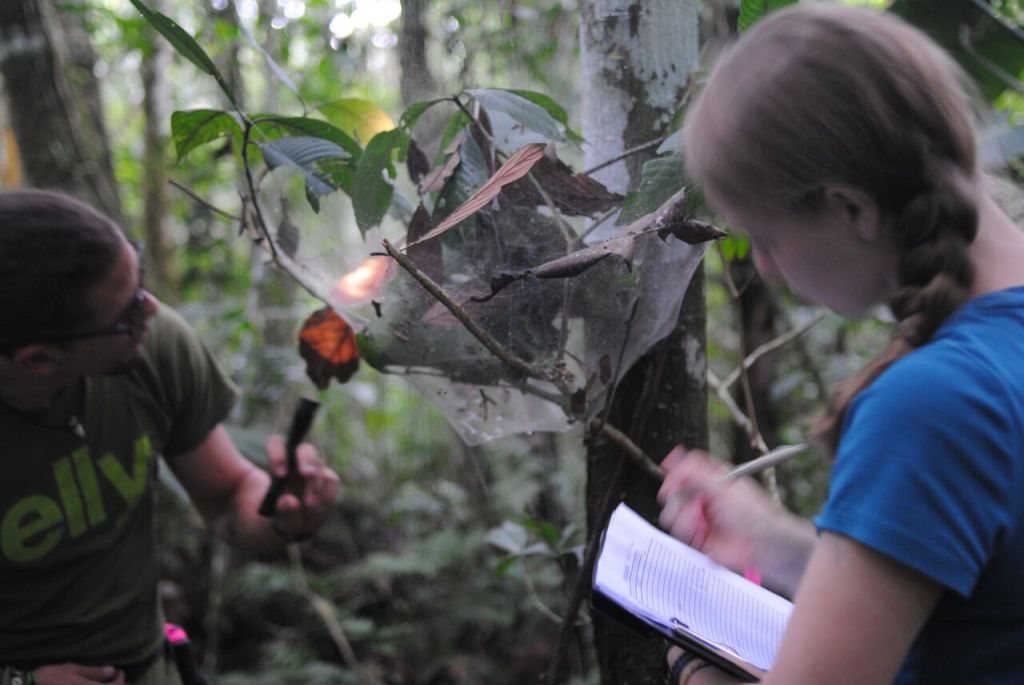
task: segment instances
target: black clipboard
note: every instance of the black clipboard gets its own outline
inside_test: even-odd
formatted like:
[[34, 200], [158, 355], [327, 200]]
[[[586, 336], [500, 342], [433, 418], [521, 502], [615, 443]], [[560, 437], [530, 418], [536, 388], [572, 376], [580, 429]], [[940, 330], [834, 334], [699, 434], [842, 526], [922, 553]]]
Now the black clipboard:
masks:
[[733, 676], [745, 682], [758, 682], [768, 673], [734, 653], [715, 644], [690, 631], [683, 621], [674, 618], [675, 624], [670, 627], [635, 614], [618, 604], [613, 598], [606, 595], [596, 588], [596, 578], [598, 565], [604, 546], [609, 523], [602, 532], [597, 555], [593, 566], [589, 604], [593, 610], [605, 615], [626, 627], [642, 635], [657, 634], [685, 650], [694, 654]]
[[613, 600], [592, 587], [589, 604], [592, 610], [606, 616], [641, 635], [657, 634], [672, 643], [708, 662], [729, 674], [745, 682], [757, 682], [766, 674], [754, 666], [730, 653], [723, 651], [691, 634], [687, 634], [682, 625], [676, 630], [669, 630], [665, 627], [633, 614], [619, 605]]

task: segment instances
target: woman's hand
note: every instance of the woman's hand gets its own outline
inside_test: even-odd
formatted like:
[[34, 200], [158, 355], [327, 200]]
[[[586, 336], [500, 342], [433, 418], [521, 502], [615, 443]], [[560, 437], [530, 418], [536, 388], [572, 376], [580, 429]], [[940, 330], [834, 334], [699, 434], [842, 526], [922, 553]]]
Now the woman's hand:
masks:
[[99, 684], [114, 685], [125, 685], [124, 673], [111, 666], [88, 666], [71, 663], [43, 666], [33, 671], [34, 680], [39, 685], [95, 685]]
[[[688, 677], [684, 685], [731, 685], [743, 682], [722, 670], [710, 665], [705, 665]], [[683, 654], [683, 650], [678, 647], [672, 646], [666, 654], [667, 668], [671, 669], [675, 663], [676, 659]], [[677, 683], [672, 683], [669, 685], [680, 685]]]
[[712, 460], [703, 452], [677, 446], [661, 463], [667, 474], [658, 493], [658, 500], [664, 505], [658, 523], [674, 536], [706, 554], [718, 563], [741, 573], [762, 575], [766, 585], [787, 596], [792, 596], [814, 541], [814, 531], [810, 524], [788, 513], [748, 477], [728, 482], [723, 480], [728, 467]]

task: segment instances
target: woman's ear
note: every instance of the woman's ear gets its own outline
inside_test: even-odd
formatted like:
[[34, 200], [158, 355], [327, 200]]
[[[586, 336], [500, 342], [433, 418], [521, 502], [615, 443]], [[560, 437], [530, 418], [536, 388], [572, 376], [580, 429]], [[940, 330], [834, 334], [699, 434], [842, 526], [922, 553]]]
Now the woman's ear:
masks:
[[865, 192], [855, 187], [844, 185], [832, 185], [826, 187], [826, 209], [833, 217], [846, 224], [865, 242], [872, 242], [878, 239], [881, 233], [880, 213], [877, 204], [872, 197]]

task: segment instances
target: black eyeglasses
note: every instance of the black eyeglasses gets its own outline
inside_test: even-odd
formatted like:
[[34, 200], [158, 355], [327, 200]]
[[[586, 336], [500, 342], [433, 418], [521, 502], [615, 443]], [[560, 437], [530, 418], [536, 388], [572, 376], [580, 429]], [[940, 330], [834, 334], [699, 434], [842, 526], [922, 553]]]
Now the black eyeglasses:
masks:
[[118, 317], [113, 324], [104, 329], [69, 334], [55, 338], [51, 338], [45, 342], [67, 342], [84, 339], [118, 335], [128, 335], [135, 339], [142, 329], [145, 317], [144, 308], [148, 292], [141, 285], [136, 291], [131, 301]]

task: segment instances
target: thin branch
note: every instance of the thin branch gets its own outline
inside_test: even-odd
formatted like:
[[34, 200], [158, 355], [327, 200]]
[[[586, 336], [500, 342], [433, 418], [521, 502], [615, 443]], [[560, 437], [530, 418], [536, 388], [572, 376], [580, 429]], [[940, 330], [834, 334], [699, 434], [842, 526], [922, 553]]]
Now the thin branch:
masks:
[[286, 273], [301, 287], [315, 298], [325, 303], [329, 302], [327, 296], [321, 292], [317, 284], [307, 275], [306, 270], [282, 251], [274, 249], [274, 240], [261, 241], [261, 245], [268, 253], [272, 263]]
[[740, 366], [731, 372], [721, 383], [726, 390], [734, 384], [741, 374], [748, 370], [762, 357], [805, 333], [820, 322], [826, 316], [825, 312], [820, 312], [807, 322], [761, 345], [746, 356]]
[[604, 168], [629, 157], [643, 152], [659, 145], [666, 139], [666, 135], [628, 149], [612, 158], [598, 164], [583, 172], [583, 175], [588, 176]]
[[250, 196], [252, 200], [252, 205], [257, 217], [258, 228], [262, 236], [269, 244], [269, 249], [276, 262], [277, 250], [274, 244], [257, 198], [257, 192], [249, 160], [248, 151], [253, 125], [251, 121], [246, 120], [241, 151], [243, 167]]
[[[751, 445], [763, 443], [763, 437], [758, 422], [758, 417], [749, 376], [749, 368], [745, 359], [738, 369], [741, 382], [741, 388], [747, 416], [750, 424]], [[746, 324], [742, 322], [738, 327], [740, 342], [739, 340], [740, 350], [744, 351], [748, 348]]]
[[726, 257], [723, 249], [721, 241], [716, 241], [715, 246], [722, 264], [723, 281], [726, 288], [731, 297], [738, 300], [741, 294], [736, 285], [732, 274], [732, 270], [730, 262]]
[[214, 205], [199, 195], [193, 190], [177, 181], [169, 178], [168, 183], [186, 194], [194, 201], [226, 219], [236, 223], [241, 222], [241, 217], [233, 214]]
[[617, 206], [607, 210], [601, 215], [595, 219], [593, 223], [584, 230], [576, 240], [576, 245], [583, 245], [586, 238], [595, 230], [606, 221], [617, 213], [621, 211], [621, 206]]
[[523, 576], [523, 580], [532, 604], [547, 618], [556, 624], [561, 624], [563, 619], [558, 614], [545, 604], [541, 598], [531, 577], [526, 569], [524, 563]]
[[447, 308], [483, 346], [513, 371], [527, 377], [544, 377], [549, 376], [508, 351], [496, 341], [457, 303], [435, 282], [412, 264], [410, 260], [385, 239], [382, 243], [386, 252], [426, 290]]
[[[576, 239], [573, 227], [567, 222], [551, 196], [539, 182], [531, 171], [527, 173], [527, 177], [556, 219], [563, 233], [567, 248], [573, 245]], [[570, 307], [572, 296], [573, 281], [567, 280], [563, 289], [562, 306], [560, 318], [559, 342], [556, 363], [562, 363], [564, 356], [569, 334]]]
[[960, 27], [959, 37], [959, 41], [961, 45], [968, 53], [972, 57], [999, 80], [1005, 86], [1014, 90], [1019, 94], [1024, 94], [1024, 85], [1020, 80], [1009, 73], [996, 63], [984, 56], [975, 48], [970, 35], [970, 28], [965, 24]]
[[369, 669], [361, 665], [339, 620], [334, 604], [313, 590], [308, 582], [298, 545], [293, 543], [286, 546], [294, 579], [299, 592], [305, 597], [321, 620], [326, 628], [345, 665], [356, 673], [361, 681], [370, 685], [383, 685], [379, 678]]
[[638, 446], [624, 433], [608, 423], [595, 419], [590, 424], [592, 430], [599, 430], [621, 448], [623, 453], [641, 472], [660, 482], [664, 478], [665, 472], [657, 465], [655, 461]]
[[739, 407], [729, 392], [728, 387], [709, 369], [707, 375], [709, 385], [715, 390], [719, 399], [730, 413], [736, 423], [748, 433], [757, 448], [762, 452], [767, 452], [768, 449], [761, 436], [754, 431], [754, 427], [750, 419]]
[[[731, 413], [734, 419], [747, 433], [751, 440], [752, 445], [763, 454], [769, 453], [769, 449], [763, 437], [752, 420], [742, 412], [733, 399], [726, 386], [709, 369], [708, 374], [708, 382], [716, 391], [719, 398]], [[763, 471], [763, 482], [766, 487], [771, 498], [777, 503], [781, 503], [781, 494], [779, 490], [775, 470], [772, 466]]]
[[[262, 229], [255, 228], [261, 239], [252, 241], [269, 254], [270, 262], [286, 273], [301, 287], [316, 299], [326, 303], [327, 299], [314, 282], [306, 274], [304, 269], [297, 263], [276, 247], [273, 237], [267, 233], [258, 202], [254, 194], [248, 204], [257, 214], [256, 222], [262, 224]], [[191, 199], [223, 217], [239, 223], [246, 224], [246, 216], [237, 216], [219, 208], [203, 198], [190, 188], [171, 179], [169, 183], [188, 195]], [[251, 193], [254, 187], [250, 186]], [[242, 204], [245, 206], [245, 197]]]

